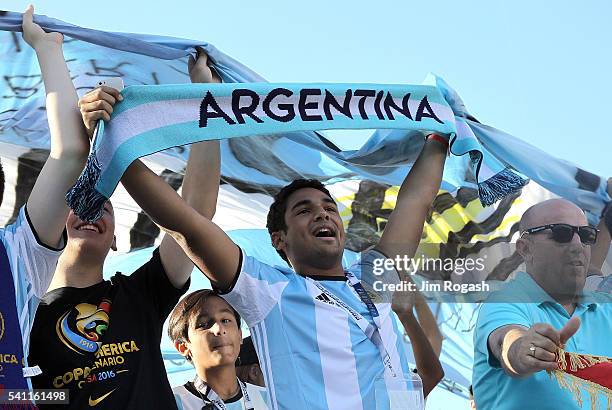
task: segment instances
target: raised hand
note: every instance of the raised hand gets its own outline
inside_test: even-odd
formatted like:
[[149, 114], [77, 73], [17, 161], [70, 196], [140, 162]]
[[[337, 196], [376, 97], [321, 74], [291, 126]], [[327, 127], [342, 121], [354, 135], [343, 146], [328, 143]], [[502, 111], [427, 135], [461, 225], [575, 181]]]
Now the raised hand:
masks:
[[191, 55], [189, 58], [188, 67], [190, 78], [192, 83], [221, 83], [221, 79], [216, 72], [216, 71], [209, 66], [208, 57], [204, 50], [198, 47], [197, 50], [198, 56], [196, 61]]
[[95, 129], [97, 121], [102, 119], [108, 122], [113, 111], [113, 107], [116, 101], [121, 101], [123, 98], [119, 91], [113, 88], [105, 86], [102, 86], [90, 91], [81, 98], [78, 103], [81, 113], [82, 119], [89, 137], [91, 139]]
[[34, 23], [33, 19], [34, 9], [32, 5], [29, 5], [23, 15], [22, 26], [23, 36], [24, 40], [33, 48], [38, 52], [50, 47], [54, 47], [61, 46], [63, 42], [63, 35], [55, 32], [49, 33], [45, 32], [38, 24]]

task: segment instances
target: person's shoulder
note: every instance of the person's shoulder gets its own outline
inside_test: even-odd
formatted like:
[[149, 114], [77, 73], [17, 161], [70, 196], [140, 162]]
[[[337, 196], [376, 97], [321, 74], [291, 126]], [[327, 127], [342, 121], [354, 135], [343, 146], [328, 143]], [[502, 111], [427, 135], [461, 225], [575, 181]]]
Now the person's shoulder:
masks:
[[102, 281], [93, 285], [84, 288], [70, 287], [65, 287], [55, 288], [50, 290], [44, 294], [40, 301], [39, 308], [56, 304], [69, 303], [73, 300], [82, 300], [84, 296], [95, 298], [98, 293], [103, 293], [113, 286], [112, 281], [108, 280], [102, 280]]
[[183, 385], [180, 385], [172, 387], [172, 390], [175, 401], [179, 410], [187, 410], [196, 409], [198, 410], [202, 408], [202, 401], [200, 397], [193, 391], [193, 386], [188, 382]]
[[274, 261], [265, 261], [259, 258], [258, 255], [251, 255], [245, 252], [244, 248], [240, 248], [241, 254], [241, 265], [239, 269], [248, 273], [253, 270], [257, 270], [263, 273], [279, 275], [283, 276], [287, 278], [294, 276], [299, 277], [299, 276], [292, 268], [285, 264], [277, 263]]
[[11, 251], [12, 245], [17, 234], [20, 229], [25, 229], [30, 228], [25, 212], [25, 207], [22, 207], [16, 219], [10, 223], [8, 223], [2, 227], [0, 227], [0, 243], [4, 248], [8, 255]]
[[478, 310], [477, 324], [476, 328], [477, 332], [480, 328], [506, 324], [518, 324], [523, 326], [527, 326], [530, 318], [537, 316], [537, 312], [533, 310], [537, 308], [538, 304], [518, 302], [514, 302], [512, 298], [508, 299], [507, 294], [499, 296], [491, 295], [486, 301], [482, 302]]
[[[121, 286], [125, 286], [125, 285], [130, 283], [130, 278], [133, 274], [134, 273], [128, 274], [118, 271], [106, 280], [104, 281], [109, 283], [111, 287]], [[137, 270], [141, 269], [144, 265], [141, 266], [135, 270]]]
[[125, 283], [129, 283], [136, 278], [148, 277], [149, 273], [156, 273], [160, 275], [166, 276], [165, 270], [160, 256], [159, 247], [156, 247], [151, 253], [150, 258], [141, 263], [139, 266], [132, 267], [126, 272], [121, 272], [117, 271], [110, 279], [113, 285], [120, 285]]
[[267, 390], [263, 387], [253, 384], [246, 382], [244, 383], [247, 389], [247, 390], [251, 390], [257, 392], [263, 392]]
[[254, 404], [254, 408], [258, 410], [263, 409], [269, 409], [269, 402], [266, 388], [256, 385], [248, 383], [245, 383], [248, 393], [251, 397], [250, 398]]
[[535, 282], [527, 272], [518, 272], [514, 277], [508, 280], [501, 282], [492, 283], [492, 291], [485, 300], [485, 303], [526, 304], [540, 303], [550, 299], [550, 298]]
[[172, 388], [173, 393], [180, 395], [189, 394], [191, 394], [190, 390], [187, 387], [190, 382], [188, 382], [182, 385], [178, 385], [173, 387]]
[[8, 249], [12, 243], [19, 240], [24, 240], [27, 245], [35, 248], [39, 248], [49, 253], [49, 255], [59, 257], [59, 255], [66, 245], [67, 239], [66, 233], [64, 230], [61, 246], [58, 248], [47, 245], [41, 240], [35, 228], [30, 219], [27, 209], [27, 205], [23, 205], [20, 209], [15, 220], [9, 224], [0, 229], [0, 237]]
[[590, 310], [596, 312], [607, 315], [612, 316], [612, 294], [607, 292], [595, 291], [585, 291], [581, 302], [592, 307]]

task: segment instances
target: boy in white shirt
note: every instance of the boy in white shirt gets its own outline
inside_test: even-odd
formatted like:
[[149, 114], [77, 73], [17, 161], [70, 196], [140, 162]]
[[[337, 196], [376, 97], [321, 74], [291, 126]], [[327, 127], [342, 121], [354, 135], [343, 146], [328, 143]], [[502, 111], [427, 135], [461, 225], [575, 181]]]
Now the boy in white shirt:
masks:
[[168, 333], [176, 348], [195, 368], [196, 376], [194, 380], [173, 388], [178, 410], [199, 410], [203, 409], [226, 410], [259, 410], [268, 408], [262, 396], [263, 388], [239, 380], [236, 374], [235, 363], [240, 351], [242, 340], [242, 333], [240, 327], [240, 316], [230, 305], [213, 290], [204, 289], [189, 294], [178, 303], [169, 318]]

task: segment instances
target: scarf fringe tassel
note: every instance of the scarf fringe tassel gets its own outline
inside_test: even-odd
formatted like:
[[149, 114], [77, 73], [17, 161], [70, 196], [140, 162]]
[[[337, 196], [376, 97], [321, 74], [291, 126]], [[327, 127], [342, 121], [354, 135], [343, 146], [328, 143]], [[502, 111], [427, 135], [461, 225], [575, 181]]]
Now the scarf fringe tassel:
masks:
[[66, 195], [67, 204], [82, 221], [92, 222], [101, 218], [104, 204], [108, 199], [95, 189], [96, 184], [100, 178], [101, 174], [101, 168], [94, 151], [89, 155], [84, 172], [79, 177], [74, 185]]
[[506, 168], [485, 181], [478, 183], [479, 196], [483, 206], [488, 206], [519, 190], [527, 184], [529, 180], [521, 177], [509, 168]]
[[[600, 363], [612, 362], [612, 358], [597, 356], [578, 354], [571, 352], [566, 352], [562, 349], [559, 349], [558, 358], [558, 363], [559, 369], [548, 373], [550, 376], [555, 378], [561, 388], [570, 392], [574, 397], [579, 407], [583, 407], [583, 391], [588, 395], [590, 400], [591, 410], [596, 410], [599, 402], [600, 395], [607, 400], [607, 408], [612, 408], [612, 390], [591, 381], [580, 378], [572, 374], [566, 373], [560, 369], [567, 369], [569, 364], [569, 370], [575, 372], [580, 369], [584, 369]], [[566, 358], [566, 353], [569, 358], [569, 363]]]

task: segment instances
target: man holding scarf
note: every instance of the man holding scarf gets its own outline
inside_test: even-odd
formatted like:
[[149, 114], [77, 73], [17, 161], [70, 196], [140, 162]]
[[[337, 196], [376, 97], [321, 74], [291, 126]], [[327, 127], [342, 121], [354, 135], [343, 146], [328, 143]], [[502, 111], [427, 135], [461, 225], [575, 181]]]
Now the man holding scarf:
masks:
[[215, 288], [235, 308], [250, 327], [262, 366], [272, 408], [301, 409], [383, 409], [396, 405], [422, 405], [422, 398], [415, 397], [421, 389], [420, 382], [413, 384], [398, 326], [391, 312], [392, 293], [388, 292], [372, 292], [374, 281], [399, 282], [398, 272], [392, 268], [378, 276], [372, 273], [376, 258], [413, 257], [418, 246], [425, 220], [440, 185], [449, 141], [436, 135], [430, 135], [399, 191], [397, 203], [378, 245], [362, 255], [360, 262], [347, 269], [342, 264], [345, 234], [336, 203], [322, 184], [314, 180], [296, 180], [278, 193], [268, 215], [268, 228], [273, 245], [291, 267], [269, 266], [246, 254], [213, 222], [190, 209], [168, 185], [160, 186], [160, 178], [138, 162], [132, 164], [121, 180], [136, 201], [153, 220], [175, 237], [199, 268], [206, 273]]

